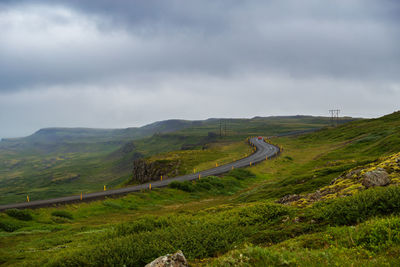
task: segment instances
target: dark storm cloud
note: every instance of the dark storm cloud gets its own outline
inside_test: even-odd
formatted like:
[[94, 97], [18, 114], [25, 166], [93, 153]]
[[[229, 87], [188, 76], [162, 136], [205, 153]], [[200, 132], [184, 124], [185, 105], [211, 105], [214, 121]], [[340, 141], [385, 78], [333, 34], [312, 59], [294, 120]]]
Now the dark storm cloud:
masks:
[[[0, 86], [3, 91], [38, 84], [59, 84], [75, 82], [86, 82], [106, 76], [112, 77], [128, 71], [135, 75], [144, 75], [150, 72], [173, 72], [178, 73], [195, 72], [222, 75], [255, 70], [284, 73], [300, 77], [325, 76], [357, 78], [397, 79], [400, 70], [398, 5], [397, 1], [237, 1], [186, 1], [170, 0], [148, 1], [100, 1], [76, 0], [68, 1], [56, 0], [52, 1], [3, 1], [3, 15], [13, 9], [39, 6], [71, 8], [94, 25], [99, 41], [88, 40], [84, 43], [72, 38], [48, 35], [47, 44], [31, 42], [28, 37], [25, 44], [0, 42], [0, 75], [5, 78]], [[75, 18], [56, 14], [48, 14], [46, 24], [67, 25]], [[112, 39], [114, 43], [102, 43], [102, 39], [107, 40]], [[57, 46], [57, 38], [63, 39]], [[38, 14], [45, 11], [37, 10]]]

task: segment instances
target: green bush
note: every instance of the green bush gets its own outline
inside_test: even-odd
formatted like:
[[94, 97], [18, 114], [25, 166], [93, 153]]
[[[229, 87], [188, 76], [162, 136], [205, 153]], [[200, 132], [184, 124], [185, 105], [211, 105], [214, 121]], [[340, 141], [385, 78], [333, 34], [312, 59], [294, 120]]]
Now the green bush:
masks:
[[11, 217], [15, 218], [19, 220], [28, 221], [32, 220], [32, 216], [29, 210], [10, 209], [9, 209], [4, 212]]
[[193, 186], [191, 182], [187, 181], [184, 182], [174, 181], [169, 184], [170, 189], [171, 188], [172, 188], [180, 190], [187, 192], [193, 192], [195, 191]]
[[119, 236], [104, 240], [96, 247], [78, 251], [67, 255], [62, 255], [50, 264], [54, 266], [84, 266], [89, 263], [93, 266], [143, 266], [149, 262], [162, 255], [181, 249], [187, 258], [201, 258], [214, 256], [218, 252], [226, 252], [245, 237], [246, 231], [231, 224], [223, 224], [219, 221], [192, 221], [180, 220], [177, 224], [162, 228]]
[[169, 217], [144, 216], [133, 222], [119, 224], [115, 226], [112, 232], [109, 236], [123, 236], [136, 233], [151, 231], [156, 230], [154, 229], [164, 228], [174, 224], [173, 218]]
[[242, 209], [239, 212], [238, 224], [244, 226], [252, 225], [257, 224], [265, 224], [273, 222], [282, 218], [282, 216], [289, 215], [291, 212], [290, 208], [285, 206], [274, 204], [258, 204], [253, 206]]
[[0, 229], [1, 229], [7, 232], [13, 232], [25, 226], [25, 223], [20, 221], [8, 218], [1, 218], [0, 223]]
[[142, 266], [160, 256], [181, 249], [188, 259], [212, 257], [220, 253], [224, 253], [253, 236], [259, 229], [263, 229], [282, 219], [282, 217], [291, 213], [291, 208], [273, 204], [259, 204], [248, 207], [224, 210], [210, 210], [195, 214], [181, 214], [177, 216], [145, 216], [133, 222], [118, 225], [110, 232], [98, 237], [99, 241], [92, 241], [94, 245], [83, 250], [71, 251], [61, 254], [52, 262], [46, 264], [57, 266], [81, 266], [89, 264], [95, 266]]
[[223, 178], [214, 176], [210, 176], [194, 181], [188, 181], [180, 182], [176, 181], [172, 182], [169, 186], [171, 188], [178, 189], [187, 192], [211, 192], [215, 194], [225, 194], [240, 187], [240, 184], [238, 180], [232, 177], [228, 176]]
[[396, 217], [397, 218], [386, 218], [367, 222], [359, 227], [355, 232], [356, 236], [353, 238], [356, 244], [372, 251], [378, 252], [386, 249], [393, 246], [400, 245], [400, 218]]
[[50, 214], [53, 216], [64, 218], [72, 220], [73, 219], [73, 215], [67, 211], [61, 210], [56, 210], [58, 211], [54, 211]]
[[242, 180], [250, 178], [254, 178], [257, 176], [250, 171], [245, 169], [234, 169], [228, 173], [228, 177], [229, 176], [233, 177], [239, 180]]
[[400, 214], [400, 187], [396, 186], [388, 186], [390, 187], [368, 189], [352, 196], [341, 198], [337, 198], [329, 201], [316, 203], [312, 208], [312, 214], [319, 222], [327, 222], [328, 224], [339, 225], [347, 225], [362, 222], [372, 217], [377, 216], [395, 214]]

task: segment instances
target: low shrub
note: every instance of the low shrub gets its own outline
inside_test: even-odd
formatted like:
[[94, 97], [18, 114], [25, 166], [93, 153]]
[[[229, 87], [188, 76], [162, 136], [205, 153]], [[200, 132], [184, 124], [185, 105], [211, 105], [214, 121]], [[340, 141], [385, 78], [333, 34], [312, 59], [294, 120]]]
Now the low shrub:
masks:
[[118, 225], [110, 232], [99, 238], [100, 242], [94, 242], [95, 245], [84, 250], [66, 252], [66, 254], [60, 254], [54, 261], [43, 263], [58, 266], [80, 266], [89, 264], [95, 266], [142, 266], [162, 255], [181, 249], [188, 259], [212, 257], [220, 253], [224, 253], [252, 237], [259, 229], [263, 229], [282, 219], [282, 217], [291, 213], [291, 208], [279, 205], [262, 203], [257, 205], [235, 209], [212, 210], [194, 214], [184, 214], [159, 217], [155, 216], [146, 216], [132, 222]]
[[236, 179], [230, 176], [221, 178], [221, 177], [212, 176], [208, 176], [199, 180], [193, 181], [188, 181], [180, 182], [176, 181], [172, 182], [169, 186], [171, 188], [178, 189], [187, 192], [211, 192], [215, 194], [226, 194], [235, 189], [240, 187], [240, 182]]
[[400, 187], [396, 186], [390, 186], [388, 187], [368, 189], [352, 196], [342, 198], [338, 198], [327, 201], [317, 203], [311, 208], [313, 216], [320, 222], [325, 222], [332, 225], [348, 225], [362, 222], [372, 217], [377, 216], [395, 214], [400, 214]]
[[234, 169], [228, 173], [228, 177], [229, 176], [233, 177], [239, 180], [244, 180], [250, 178], [255, 178], [256, 176], [255, 174], [248, 170], [244, 169]]
[[64, 218], [72, 220], [73, 219], [73, 215], [67, 211], [61, 210], [58, 210], [54, 211], [50, 214], [53, 216]]
[[264, 224], [268, 223], [273, 222], [282, 218], [282, 217], [291, 213], [291, 209], [289, 207], [276, 204], [258, 204], [253, 206], [244, 208], [239, 211], [239, 216], [238, 221], [239, 225], [245, 226], [257, 224]]
[[355, 233], [354, 241], [358, 245], [369, 250], [376, 252], [382, 251], [393, 246], [400, 245], [400, 220], [399, 216], [394, 218], [387, 218], [369, 221], [359, 227]]
[[148, 215], [149, 216], [144, 216], [135, 221], [128, 223], [124, 223], [116, 225], [111, 233], [108, 237], [115, 236], [124, 236], [129, 234], [133, 234], [143, 232], [152, 231], [156, 229], [163, 228], [167, 227], [174, 224], [175, 220], [170, 217], [160, 217]]
[[9, 216], [15, 218], [19, 220], [25, 221], [29, 221], [33, 219], [31, 214], [29, 210], [23, 209], [25, 210], [13, 209], [9, 209], [4, 212]]
[[171, 188], [172, 188], [180, 190], [187, 192], [194, 192], [194, 188], [191, 182], [187, 181], [184, 182], [174, 181], [169, 184], [170, 189]]
[[2, 219], [0, 222], [0, 229], [1, 229], [7, 232], [13, 232], [25, 226], [24, 225], [22, 222], [11, 220]]

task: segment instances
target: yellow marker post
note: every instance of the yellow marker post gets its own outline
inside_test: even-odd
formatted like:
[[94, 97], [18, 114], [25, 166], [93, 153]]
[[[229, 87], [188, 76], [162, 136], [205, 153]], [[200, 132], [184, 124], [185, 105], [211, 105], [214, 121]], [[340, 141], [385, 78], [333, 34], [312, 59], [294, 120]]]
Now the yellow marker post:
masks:
[[251, 167], [252, 163], [251, 161], [249, 165], [250, 165]]
[[163, 180], [163, 176], [161, 174], [160, 180], [162, 181]]
[[81, 191], [80, 198], [81, 201], [83, 197], [82, 192]]
[[266, 160], [268, 160], [268, 156], [266, 156]]
[[151, 190], [151, 184], [149, 184], [149, 190]]
[[104, 185], [104, 191], [106, 191], [106, 185]]
[[29, 197], [29, 195], [27, 195], [27, 202], [30, 202]]
[[201, 178], [201, 174], [199, 174], [198, 177], [199, 181]]
[[196, 171], [196, 169], [193, 169], [193, 173], [197, 172]]
[[216, 167], [218, 167], [218, 163], [216, 163]]

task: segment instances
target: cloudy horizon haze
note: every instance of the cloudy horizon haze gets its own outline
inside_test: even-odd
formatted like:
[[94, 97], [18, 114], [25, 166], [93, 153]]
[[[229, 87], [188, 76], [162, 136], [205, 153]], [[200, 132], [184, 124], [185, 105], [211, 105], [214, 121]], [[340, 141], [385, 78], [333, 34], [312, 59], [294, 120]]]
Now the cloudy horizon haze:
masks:
[[41, 128], [54, 127], [122, 128], [139, 126], [167, 119], [184, 119], [193, 120], [220, 117], [243, 117], [287, 115], [316, 115], [329, 116], [328, 109], [341, 109], [344, 116], [363, 117], [378, 117], [400, 109], [400, 0], [346, 0], [330, 1], [304, 0], [204, 0], [200, 1], [170, 0], [126, 1], [96, 0], [0, 0], [0, 138], [26, 136]]

